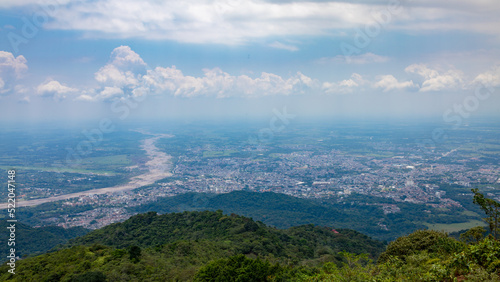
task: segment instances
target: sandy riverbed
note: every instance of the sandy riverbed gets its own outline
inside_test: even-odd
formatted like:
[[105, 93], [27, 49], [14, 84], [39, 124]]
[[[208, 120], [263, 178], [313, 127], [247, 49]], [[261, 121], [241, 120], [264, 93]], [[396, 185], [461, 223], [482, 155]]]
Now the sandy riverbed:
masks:
[[[128, 183], [121, 185], [78, 192], [51, 197], [32, 200], [20, 201], [16, 201], [16, 207], [31, 206], [35, 206], [44, 203], [70, 199], [82, 196], [97, 194], [103, 194], [129, 190], [152, 184], [159, 180], [172, 176], [171, 169], [171, 156], [159, 150], [155, 144], [159, 138], [170, 138], [174, 136], [166, 134], [155, 134], [154, 137], [148, 138], [142, 141], [141, 148], [146, 151], [146, 154], [149, 159], [145, 164], [149, 172], [131, 178]], [[7, 203], [3, 204], [0, 204], [0, 209], [4, 209], [7, 208]]]

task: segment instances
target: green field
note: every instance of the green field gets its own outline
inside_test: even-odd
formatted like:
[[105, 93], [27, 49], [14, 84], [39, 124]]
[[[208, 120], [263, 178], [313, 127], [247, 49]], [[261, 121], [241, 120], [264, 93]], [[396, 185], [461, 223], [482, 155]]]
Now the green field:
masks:
[[477, 213], [472, 211], [465, 210], [467, 211], [463, 211], [462, 214], [469, 216], [479, 217], [481, 216]]
[[223, 151], [205, 151], [203, 152], [203, 156], [204, 158], [219, 157], [225, 157], [229, 156], [234, 153], [236, 153], [239, 151], [235, 150], [227, 150]]
[[483, 221], [477, 220], [471, 220], [468, 222], [461, 223], [445, 224], [437, 224], [423, 223], [430, 229], [439, 231], [452, 232], [457, 232], [457, 231], [469, 229], [473, 227], [480, 226], [486, 226], [486, 225]]
[[127, 166], [131, 164], [130, 160], [128, 156], [129, 155], [114, 155], [116, 156], [95, 157], [90, 158], [86, 158], [82, 160], [82, 164], [95, 164], [101, 165], [122, 166]]

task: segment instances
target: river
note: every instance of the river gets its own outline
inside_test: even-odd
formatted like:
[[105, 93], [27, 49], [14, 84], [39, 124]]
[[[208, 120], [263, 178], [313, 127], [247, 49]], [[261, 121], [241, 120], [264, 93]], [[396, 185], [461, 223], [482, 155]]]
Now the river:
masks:
[[[73, 193], [39, 199], [16, 201], [16, 207], [35, 206], [45, 203], [69, 199], [84, 196], [99, 194], [103, 194], [131, 190], [144, 186], [152, 184], [159, 180], [172, 176], [171, 170], [172, 166], [171, 160], [171, 156], [159, 150], [155, 144], [159, 138], [170, 138], [174, 136], [167, 134], [148, 134], [155, 136], [153, 137], [142, 140], [141, 148], [146, 151], [146, 154], [149, 159], [145, 164], [148, 171], [145, 173], [131, 178], [128, 183], [105, 188], [101, 188]], [[4, 209], [7, 208], [7, 203], [3, 204], [0, 204], [0, 209]]]

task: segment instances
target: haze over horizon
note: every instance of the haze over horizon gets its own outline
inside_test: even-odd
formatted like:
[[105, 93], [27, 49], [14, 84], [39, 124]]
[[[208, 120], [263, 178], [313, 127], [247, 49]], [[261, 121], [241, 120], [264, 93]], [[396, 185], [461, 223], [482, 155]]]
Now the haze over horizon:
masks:
[[500, 4], [496, 1], [417, 1], [264, 1], [148, 1], [86, 0], [8, 1], [0, 2], [0, 118], [5, 121], [42, 121], [65, 120], [76, 121], [109, 117], [117, 121], [130, 121], [144, 119], [268, 117], [275, 109], [304, 118], [418, 118], [437, 117], [446, 122], [485, 116], [498, 119], [500, 75], [500, 41], [499, 20]]

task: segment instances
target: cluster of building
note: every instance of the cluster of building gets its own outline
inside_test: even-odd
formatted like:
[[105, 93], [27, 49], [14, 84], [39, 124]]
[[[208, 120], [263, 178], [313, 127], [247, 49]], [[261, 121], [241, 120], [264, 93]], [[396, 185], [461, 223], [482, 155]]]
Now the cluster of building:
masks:
[[[438, 208], [448, 208], [461, 207], [460, 203], [447, 197], [446, 191], [440, 187], [444, 185], [457, 185], [461, 187], [470, 187], [478, 184], [485, 185], [495, 185], [499, 184], [500, 166], [490, 164], [483, 164], [476, 160], [462, 160], [456, 157], [447, 163], [445, 157], [432, 160], [410, 153], [395, 156], [366, 153], [362, 154], [349, 153], [338, 150], [325, 150], [309, 146], [300, 148], [281, 148], [275, 152], [266, 154], [265, 149], [252, 157], [233, 156], [223, 153], [204, 153], [199, 147], [176, 159], [173, 175], [150, 186], [126, 192], [102, 195], [87, 196], [66, 201], [66, 205], [94, 205], [96, 209], [66, 218], [61, 226], [84, 226], [90, 228], [98, 228], [112, 222], [124, 220], [132, 214], [122, 207], [138, 205], [154, 201], [159, 197], [171, 196], [189, 192], [226, 193], [237, 190], [247, 190], [260, 192], [271, 191], [306, 198], [345, 197], [353, 193], [393, 199], [397, 202], [408, 202], [428, 205]], [[396, 204], [385, 204], [380, 206], [386, 214], [400, 212]], [[492, 193], [493, 197], [500, 197], [500, 194]]]

